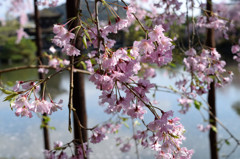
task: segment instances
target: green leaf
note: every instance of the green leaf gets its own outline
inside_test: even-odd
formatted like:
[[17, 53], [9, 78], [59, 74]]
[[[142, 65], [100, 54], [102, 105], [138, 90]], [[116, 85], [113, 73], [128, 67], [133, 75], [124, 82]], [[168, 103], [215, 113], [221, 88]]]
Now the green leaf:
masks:
[[128, 118], [126, 117], [120, 117], [123, 122], [128, 121]]
[[230, 145], [230, 142], [226, 139], [225, 138], [225, 143], [228, 145]]
[[84, 35], [82, 39], [82, 41], [86, 49], [87, 49], [87, 45], [86, 36]]
[[84, 29], [84, 32], [87, 37], [92, 44], [92, 42], [90, 36], [86, 29]]
[[202, 105], [202, 103], [196, 100], [194, 100], [194, 104], [196, 109], [200, 110], [200, 109]]
[[177, 139], [178, 138], [180, 137], [176, 135], [174, 135], [170, 133], [169, 135], [172, 137]]
[[129, 126], [126, 122], [122, 122], [123, 125], [124, 123], [124, 127], [125, 125], [128, 129], [129, 127]]
[[12, 87], [16, 84], [10, 81], [7, 81], [6, 84], [11, 87]]
[[142, 124], [137, 120], [135, 120], [134, 124], [134, 128], [136, 126], [140, 126]]
[[55, 147], [54, 150], [59, 150], [57, 151], [62, 150], [64, 149], [61, 147]]
[[10, 94], [10, 95], [4, 98], [4, 101], [12, 100], [12, 99], [18, 95], [19, 94], [13, 93], [15, 94]]
[[129, 57], [133, 60], [135, 60], [135, 58], [129, 54], [126, 55]]
[[17, 94], [17, 93], [9, 90], [3, 89], [5, 88], [0, 87], [0, 89], [3, 93], [8, 94]]
[[71, 134], [72, 132], [72, 127], [70, 127], [72, 126], [68, 127], [68, 130]]
[[216, 127], [212, 125], [211, 128], [211, 129], [217, 133], [217, 128]]
[[10, 107], [13, 112], [12, 103], [13, 105], [16, 99], [16, 97], [13, 97], [10, 101]]
[[45, 124], [41, 124], [40, 126], [40, 130], [41, 129], [45, 127]]
[[50, 128], [49, 126], [49, 129], [54, 130], [56, 130], [56, 128], [51, 126]]
[[46, 125], [49, 121], [50, 123], [51, 118], [48, 116], [42, 116], [43, 120], [43, 121]]
[[176, 68], [176, 64], [172, 63], [169, 63], [169, 67], [170, 65], [171, 67]]
[[84, 71], [85, 70], [87, 69], [86, 64], [82, 61], [80, 62], [83, 67]]

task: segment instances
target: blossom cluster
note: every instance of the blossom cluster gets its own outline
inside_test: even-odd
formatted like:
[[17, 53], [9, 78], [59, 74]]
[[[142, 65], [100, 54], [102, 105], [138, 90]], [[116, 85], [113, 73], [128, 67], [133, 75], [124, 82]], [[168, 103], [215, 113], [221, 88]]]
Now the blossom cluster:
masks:
[[[194, 90], [200, 95], [207, 92], [210, 88], [210, 84], [215, 78], [216, 82], [216, 86], [218, 87], [222, 87], [222, 86], [231, 82], [233, 73], [232, 72], [228, 72], [228, 76], [224, 77], [224, 73], [226, 73], [226, 69], [224, 68], [226, 64], [226, 62], [222, 60], [220, 60], [221, 56], [214, 47], [209, 50], [207, 50], [203, 49], [200, 54], [201, 55], [197, 55], [196, 50], [192, 48], [191, 49], [185, 52], [185, 53], [188, 57], [183, 60], [186, 67], [186, 70], [193, 73], [193, 77], [195, 80], [195, 84], [191, 86], [192, 90]], [[207, 86], [203, 88], [203, 84]]]
[[[232, 80], [233, 73], [231, 72], [227, 72], [225, 68], [224, 68], [226, 64], [224, 60], [220, 60], [221, 56], [214, 47], [209, 50], [207, 50], [203, 49], [200, 54], [199, 56], [194, 48], [190, 48], [189, 50], [184, 53], [187, 57], [183, 60], [187, 73], [188, 71], [191, 75], [191, 79], [184, 78], [183, 80], [180, 80], [176, 82], [176, 86], [177, 86], [179, 90], [181, 90], [183, 94], [179, 100], [178, 98], [178, 101], [183, 108], [180, 112], [185, 114], [188, 110], [191, 104], [196, 97], [197, 95], [201, 95], [207, 93], [210, 88], [210, 86], [211, 82], [215, 81], [216, 88], [217, 87], [221, 87], [225, 85], [230, 83]], [[224, 76], [225, 73], [228, 76]], [[186, 89], [190, 87], [190, 90]], [[187, 84], [190, 83], [190, 85]]]
[[142, 146], [146, 148], [147, 147], [148, 147], [157, 152], [156, 158], [172, 159], [173, 158], [179, 159], [182, 158], [191, 158], [192, 154], [193, 154], [193, 150], [188, 150], [184, 147], [181, 148], [180, 146], [185, 138], [183, 135], [185, 131], [185, 130], [182, 125], [179, 121], [179, 118], [167, 119], [172, 116], [173, 116], [173, 112], [171, 111], [167, 111], [169, 112], [163, 112], [163, 113], [161, 117], [162, 118], [156, 119], [148, 124], [147, 128], [152, 132], [150, 136], [147, 130], [141, 131], [137, 131], [137, 133], [132, 137], [136, 140], [139, 140]]
[[209, 21], [207, 21], [207, 17], [205, 16], [200, 16], [198, 17], [196, 26], [202, 27], [211, 28], [222, 31], [228, 30], [227, 25], [226, 27], [227, 21], [221, 19], [220, 20], [216, 14], [215, 16], [213, 16], [209, 17]]
[[[61, 100], [57, 103], [56, 103], [51, 100], [50, 102], [46, 100], [43, 98], [37, 98], [37, 95], [36, 95], [39, 90], [39, 86], [34, 82], [29, 82], [17, 81], [15, 87], [14, 85], [13, 90], [14, 92], [18, 92], [20, 95], [11, 99], [11, 108], [16, 110], [15, 112], [16, 116], [21, 116], [21, 117], [25, 116], [30, 118], [32, 117], [32, 113], [48, 114], [51, 115], [51, 114], [59, 109], [63, 109], [61, 105], [63, 101]], [[33, 100], [32, 101], [30, 97], [33, 92], [35, 99]]]
[[105, 139], [107, 139], [109, 138], [105, 135], [111, 133], [116, 133], [119, 129], [121, 125], [118, 123], [114, 124], [110, 123], [106, 123], [106, 124], [97, 127], [92, 130], [92, 136], [90, 138], [90, 142], [94, 144], [98, 143]]
[[[47, 56], [48, 60], [48, 64], [47, 64], [48, 66], [53, 68], [57, 71], [58, 71], [70, 64], [70, 61], [65, 59], [57, 58], [59, 57], [54, 57], [51, 55], [44, 55]], [[46, 74], [50, 71], [49, 70], [45, 68], [40, 68], [39, 67], [38, 72]]]
[[57, 46], [61, 48], [62, 48], [62, 52], [67, 54], [69, 56], [76, 56], [80, 55], [80, 50], [78, 50], [75, 46], [71, 44], [71, 39], [72, 41], [75, 37], [75, 34], [70, 31], [68, 31], [64, 26], [67, 24], [63, 25], [57, 25], [55, 24], [53, 28], [54, 35], [55, 34], [56, 34], [53, 39], [52, 42]]
[[[44, 153], [46, 159], [57, 159], [55, 158], [62, 159], [84, 159], [84, 154], [87, 156], [89, 155], [89, 152], [93, 151], [88, 147], [87, 143], [83, 143], [83, 147], [82, 145], [78, 145], [77, 152], [77, 154], [76, 155], [68, 156], [66, 152], [62, 151], [65, 149], [69, 146], [69, 144], [67, 145], [62, 145], [64, 144], [60, 141], [56, 141], [54, 144], [54, 150], [48, 151], [50, 150], [45, 150]], [[84, 152], [83, 154], [83, 148], [84, 150], [85, 153]]]
[[[150, 106], [150, 101], [147, 95], [154, 86], [149, 80], [140, 78], [137, 75], [141, 68], [141, 63], [149, 63], [156, 64], [159, 66], [165, 65], [172, 61], [172, 52], [173, 46], [170, 38], [166, 37], [163, 32], [164, 30], [161, 25], [157, 25], [151, 30], [149, 30], [149, 39], [144, 39], [140, 41], [135, 41], [133, 45], [132, 49], [128, 50], [124, 48], [117, 49], [116, 51], [112, 51], [109, 47], [108, 39], [106, 35], [110, 30], [102, 28], [101, 33], [106, 33], [102, 35], [106, 44], [104, 47], [101, 43], [100, 52], [102, 53], [97, 56], [98, 52], [92, 51], [88, 56], [94, 58], [95, 63], [88, 62], [88, 69], [92, 71], [92, 74], [89, 79], [96, 85], [96, 88], [101, 90], [102, 94], [100, 97], [100, 104], [106, 106], [105, 113], [112, 114], [121, 113], [129, 116], [133, 119], [144, 119], [144, 114], [146, 114]], [[163, 145], [167, 145], [172, 139], [168, 136], [175, 134], [179, 139], [178, 143], [170, 143], [174, 146], [165, 151], [170, 155], [181, 156], [181, 153], [188, 154], [186, 157], [190, 159], [192, 152], [184, 148], [176, 154], [175, 153], [181, 143], [182, 139], [179, 132], [177, 132], [177, 127], [180, 129], [178, 120], [174, 121], [166, 127], [166, 131], [171, 132], [171, 134], [164, 133], [168, 138], [161, 137], [158, 142], [158, 146], [161, 147], [160, 141]], [[97, 143], [105, 138], [104, 132], [101, 128], [96, 128], [90, 141], [93, 143]], [[97, 33], [97, 29], [93, 34], [89, 32], [94, 47], [97, 48], [100, 43], [97, 42], [98, 38], [93, 38]], [[123, 25], [120, 21], [110, 27], [114, 27], [112, 31], [117, 30]], [[124, 152], [128, 151], [131, 147], [129, 143], [125, 143], [121, 149]], [[164, 155], [162, 150], [152, 148], [160, 153], [158, 156]], [[160, 124], [162, 122], [166, 125], [166, 121], [161, 121], [165, 119], [164, 115], [159, 120]], [[148, 145], [154, 148], [155, 141]], [[175, 123], [178, 126], [174, 127]], [[159, 124], [158, 129], [161, 129]], [[170, 128], [174, 128], [171, 131]], [[91, 44], [89, 40], [89, 45]]]
[[[173, 24], [174, 26], [174, 23], [179, 24], [183, 24], [185, 21], [185, 14], [181, 12], [181, 7], [183, 3], [178, 1], [179, 0], [173, 0], [169, 1], [159, 1], [152, 6], [151, 5], [153, 12], [149, 14], [151, 15], [147, 15], [153, 19], [153, 24], [156, 25], [162, 25], [164, 29], [168, 31]], [[157, 11], [161, 10], [161, 13], [157, 12]], [[180, 13], [181, 14], [176, 14], [176, 12]]]
[[56, 7], [59, 1], [60, 0], [38, 0], [37, 4], [40, 6], [45, 6], [52, 7]]
[[239, 43], [234, 45], [233, 45], [231, 49], [232, 53], [234, 54], [233, 59], [237, 61], [238, 63], [238, 67], [240, 71], [240, 44]]

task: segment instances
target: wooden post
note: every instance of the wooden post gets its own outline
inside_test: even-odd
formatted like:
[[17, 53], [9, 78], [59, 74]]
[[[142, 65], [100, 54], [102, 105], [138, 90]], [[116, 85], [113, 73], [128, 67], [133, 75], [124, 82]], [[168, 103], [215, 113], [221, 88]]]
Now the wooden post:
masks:
[[[36, 28], [35, 32], [35, 36], [36, 36], [35, 40], [37, 47], [37, 52], [36, 54], [38, 59], [38, 63], [37, 64], [39, 65], [41, 60], [42, 63], [42, 42], [41, 33], [41, 29], [39, 21], [39, 13], [38, 9], [37, 0], [34, 0], [34, 14], [35, 14], [34, 16]], [[44, 143], [44, 147], [46, 150], [50, 150], [49, 133], [47, 126], [45, 126], [43, 127]], [[39, 79], [43, 79], [44, 78], [44, 74], [42, 73], [38, 73], [39, 77]], [[42, 88], [43, 88], [43, 84], [41, 84], [41, 91], [43, 91]], [[42, 118], [42, 122], [47, 123], [43, 121], [46, 119]], [[48, 116], [45, 114], [43, 114], [44, 117]]]
[[[74, 72], [73, 79], [74, 86], [73, 91], [73, 106], [75, 109], [81, 124], [85, 127], [87, 127], [87, 117], [85, 101], [85, 94], [84, 85], [85, 87], [84, 80], [84, 75], [80, 73]], [[74, 17], [78, 16], [78, 15], [80, 11], [80, 4], [81, 0], [67, 0], [66, 6], [67, 12], [67, 16], [68, 20]], [[77, 120], [73, 115], [74, 121], [74, 139], [80, 139], [80, 128], [82, 133], [83, 142], [87, 142], [88, 138], [87, 131], [88, 130], [82, 129], [78, 126]], [[76, 35], [76, 40], [75, 47], [79, 49], [80, 50], [82, 50], [82, 40], [80, 36]], [[68, 23], [70, 24], [69, 29], [71, 29], [79, 25], [79, 24], [78, 20], [74, 20], [72, 23]], [[78, 57], [73, 58], [76, 60], [80, 58]], [[77, 67], [76, 64], [75, 67]]]
[[[209, 116], [209, 124], [215, 127], [217, 127], [215, 118], [213, 117], [216, 117], [216, 105], [215, 88], [215, 81], [213, 81], [210, 85], [210, 89], [208, 93], [208, 102], [210, 106], [208, 110], [212, 112], [212, 116], [210, 113]], [[217, 132], [216, 132], [212, 129], [210, 129], [209, 136], [210, 145], [211, 159], [218, 159], [217, 141]], [[208, 47], [215, 48], [215, 42], [214, 33], [214, 29], [208, 28], [206, 34], [206, 46]], [[209, 23], [209, 17], [213, 16], [211, 15], [213, 11], [212, 6], [212, 0], [207, 0], [207, 4], [206, 8], [207, 12], [206, 11], [207, 16], [207, 20]]]

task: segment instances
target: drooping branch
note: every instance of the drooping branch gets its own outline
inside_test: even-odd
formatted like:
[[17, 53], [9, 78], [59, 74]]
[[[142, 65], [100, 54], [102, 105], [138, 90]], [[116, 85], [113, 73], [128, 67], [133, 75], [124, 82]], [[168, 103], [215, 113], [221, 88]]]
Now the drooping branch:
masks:
[[[0, 74], [6, 73], [14, 71], [22, 70], [27, 69], [37, 69], [41, 68], [50, 69], [55, 69], [53, 70], [57, 69], [51, 66], [45, 65], [29, 65], [27, 66], [19, 66], [10, 68], [2, 69], [0, 70]], [[92, 73], [88, 71], [75, 68], [74, 68], [73, 72], [77, 72], [89, 75], [92, 74]], [[67, 67], [66, 69], [62, 68], [65, 70], [68, 70], [69, 72], [70, 68], [68, 67], [72, 66], [70, 65], [65, 67]]]

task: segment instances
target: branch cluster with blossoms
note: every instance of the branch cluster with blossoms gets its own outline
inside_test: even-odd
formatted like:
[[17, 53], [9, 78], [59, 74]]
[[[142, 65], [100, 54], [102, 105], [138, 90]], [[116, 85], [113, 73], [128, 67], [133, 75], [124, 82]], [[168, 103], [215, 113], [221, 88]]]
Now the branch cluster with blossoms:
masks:
[[[30, 118], [32, 117], [32, 113], [47, 114], [51, 115], [51, 114], [59, 109], [63, 109], [61, 105], [63, 101], [61, 100], [57, 103], [56, 103], [49, 97], [50, 98], [50, 102], [44, 99], [46, 98], [42, 97], [38, 97], [39, 87], [39, 83], [36, 83], [32, 81], [28, 82], [21, 81], [17, 81], [15, 87], [14, 85], [13, 90], [14, 92], [4, 99], [7, 100], [11, 100], [11, 105], [10, 103], [11, 108], [16, 110], [15, 112], [16, 116], [21, 116], [21, 117], [25, 116]], [[34, 100], [30, 99], [32, 94], [34, 95]]]
[[74, 39], [75, 38], [75, 34], [70, 31], [69, 31], [65, 28], [64, 27], [67, 23], [63, 25], [57, 25], [55, 24], [53, 28], [53, 31], [55, 35], [53, 40], [52, 41], [55, 45], [61, 48], [63, 48], [62, 51], [64, 53], [66, 53], [66, 55], [71, 56], [79, 56], [80, 54], [80, 50], [77, 49], [74, 45], [70, 44], [70, 40]]
[[54, 150], [45, 150], [44, 152], [45, 158], [50, 159], [57, 159], [55, 158], [62, 159], [85, 159], [84, 154], [86, 154], [88, 156], [91, 151], [92, 153], [92, 151], [87, 145], [87, 143], [83, 143], [83, 145], [78, 145], [77, 152], [77, 154], [76, 155], [72, 154], [72, 156], [68, 156], [66, 152], [63, 151], [68, 148], [72, 149], [71, 148], [71, 147], [72, 142], [75, 146], [77, 141], [73, 141], [64, 145], [63, 144], [61, 141], [57, 141], [55, 142], [54, 143]]
[[[194, 102], [192, 98], [194, 99], [198, 95], [206, 94], [210, 88], [210, 84], [214, 81], [216, 81], [215, 83], [216, 87], [221, 87], [227, 84], [229, 84], [232, 80], [233, 73], [231, 71], [227, 72], [225, 68], [224, 68], [226, 64], [225, 61], [221, 60], [220, 59], [221, 56], [214, 47], [209, 50], [203, 49], [200, 54], [199, 56], [194, 48], [190, 48], [189, 50], [184, 53], [187, 57], [183, 60], [187, 73], [188, 71], [191, 75], [191, 79], [184, 78], [184, 79], [176, 82], [176, 87], [182, 91], [182, 97], [178, 100], [180, 104], [184, 108], [179, 112], [185, 113], [189, 110], [190, 104]], [[223, 75], [227, 73], [227, 76]]]

